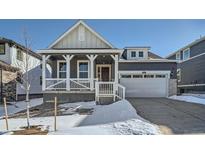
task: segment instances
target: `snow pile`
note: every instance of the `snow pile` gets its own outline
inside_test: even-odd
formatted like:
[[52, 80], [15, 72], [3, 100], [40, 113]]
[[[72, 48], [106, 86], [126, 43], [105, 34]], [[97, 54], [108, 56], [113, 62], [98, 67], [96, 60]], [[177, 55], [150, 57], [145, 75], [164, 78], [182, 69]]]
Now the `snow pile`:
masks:
[[155, 135], [160, 134], [158, 127], [144, 121], [137, 119], [133, 119], [122, 122], [117, 122], [108, 124], [100, 125], [84, 126], [80, 127], [70, 128], [66, 130], [63, 131], [49, 132], [50, 135]]
[[137, 119], [133, 119], [123, 122], [114, 123], [113, 126], [113, 128], [119, 133], [117, 134], [126, 135], [149, 135], [160, 134], [160, 132], [157, 127], [147, 122]]
[[194, 103], [203, 104], [205, 105], [205, 98], [200, 98], [193, 96], [182, 96], [184, 95], [178, 96], [174, 95], [169, 97], [171, 99], [183, 101], [188, 102]]
[[80, 126], [94, 125], [101, 124], [105, 124], [119, 121], [123, 121], [135, 118], [141, 118], [141, 117], [137, 115], [136, 111], [128, 101], [124, 100], [108, 105], [96, 105], [95, 102], [83, 102], [75, 103], [63, 104], [59, 106], [62, 107], [69, 107], [82, 109], [83, 108], [93, 108], [94, 110], [94, 112], [90, 115], [87, 116], [80, 124]]
[[[24, 101], [21, 101], [17, 102], [7, 102], [12, 105], [7, 105], [8, 115], [11, 115], [26, 109], [27, 105], [28, 104]], [[39, 105], [43, 103], [43, 99], [42, 98], [38, 98], [36, 99], [31, 99], [30, 102], [30, 107], [38, 106]], [[2, 105], [0, 105], [0, 119], [4, 116], [5, 112], [4, 114], [4, 106]]]

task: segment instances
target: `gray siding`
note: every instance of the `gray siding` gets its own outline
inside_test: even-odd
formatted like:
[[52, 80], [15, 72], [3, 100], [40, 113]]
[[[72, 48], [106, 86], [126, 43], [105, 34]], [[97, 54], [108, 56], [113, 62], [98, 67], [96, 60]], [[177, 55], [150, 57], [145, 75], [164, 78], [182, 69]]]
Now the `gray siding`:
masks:
[[[96, 68], [95, 64], [111, 64], [111, 78], [114, 79], [114, 74], [115, 76], [114, 71], [115, 73], [114, 65], [114, 61], [110, 56], [106, 55], [104, 56], [100, 55], [95, 59], [94, 64], [94, 76], [96, 76]], [[73, 78], [77, 78], [77, 61], [80, 60], [88, 60], [88, 58], [84, 55], [77, 55], [75, 56], [74, 56], [70, 63], [70, 77]], [[61, 57], [63, 56], [54, 56], [50, 59], [52, 59], [51, 63], [52, 71], [52, 76], [53, 78], [57, 78], [57, 60], [65, 60]]]
[[197, 44], [192, 46], [190, 49], [190, 56], [192, 57], [198, 55], [202, 53], [205, 53], [205, 40], [203, 41], [202, 41], [198, 43]]
[[177, 64], [175, 63], [170, 63], [172, 62], [168, 63], [158, 62], [152, 63], [154, 62], [148, 63], [149, 62], [145, 63], [145, 62], [140, 63], [138, 62], [134, 63], [134, 62], [132, 63], [128, 62], [126, 63], [122, 62], [124, 63], [119, 63], [119, 70], [122, 71], [131, 70], [136, 71], [140, 70], [138, 71], [149, 70], [147, 71], [152, 70], [164, 70], [171, 71], [172, 73], [171, 77], [169, 78], [174, 79], [176, 78], [176, 74]]
[[176, 54], [173, 55], [167, 58], [168, 59], [172, 60], [176, 60]]
[[194, 83], [200, 84], [204, 84], [205, 82], [205, 55], [189, 60], [178, 64], [178, 68], [182, 69], [181, 70], [181, 82], [179, 82], [179, 85], [190, 84], [196, 84]]

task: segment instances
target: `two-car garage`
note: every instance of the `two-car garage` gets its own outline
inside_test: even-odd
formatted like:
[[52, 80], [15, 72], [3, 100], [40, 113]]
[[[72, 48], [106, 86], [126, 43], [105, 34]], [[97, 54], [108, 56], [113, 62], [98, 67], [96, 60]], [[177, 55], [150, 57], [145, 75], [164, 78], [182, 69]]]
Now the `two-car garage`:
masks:
[[122, 84], [126, 89], [126, 97], [167, 97], [168, 95], [168, 82], [170, 75], [170, 71], [120, 71], [120, 84]]

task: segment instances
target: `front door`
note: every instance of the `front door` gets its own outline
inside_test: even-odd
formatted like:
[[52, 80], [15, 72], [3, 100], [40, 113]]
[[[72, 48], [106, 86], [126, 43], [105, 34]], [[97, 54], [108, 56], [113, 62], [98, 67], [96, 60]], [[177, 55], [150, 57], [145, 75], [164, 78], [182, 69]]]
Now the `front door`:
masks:
[[101, 72], [102, 70], [101, 74], [103, 74], [101, 76], [101, 80], [104, 81], [109, 81], [109, 67], [102, 67]]
[[98, 64], [96, 68], [96, 73], [97, 71], [96, 75], [96, 79], [97, 77], [99, 81], [110, 81], [111, 79], [111, 65], [107, 64]]

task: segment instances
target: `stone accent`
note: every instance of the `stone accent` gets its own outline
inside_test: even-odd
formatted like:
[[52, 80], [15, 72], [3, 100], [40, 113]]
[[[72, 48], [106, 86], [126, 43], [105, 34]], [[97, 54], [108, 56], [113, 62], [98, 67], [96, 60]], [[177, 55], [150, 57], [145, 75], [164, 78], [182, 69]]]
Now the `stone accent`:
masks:
[[12, 81], [8, 83], [3, 83], [2, 93], [3, 97], [6, 97], [7, 101], [15, 101], [16, 97], [16, 81]]
[[168, 91], [168, 96], [177, 95], [177, 79], [169, 79], [169, 84], [168, 89], [169, 93]]

